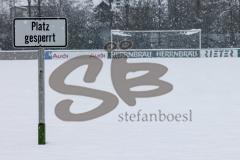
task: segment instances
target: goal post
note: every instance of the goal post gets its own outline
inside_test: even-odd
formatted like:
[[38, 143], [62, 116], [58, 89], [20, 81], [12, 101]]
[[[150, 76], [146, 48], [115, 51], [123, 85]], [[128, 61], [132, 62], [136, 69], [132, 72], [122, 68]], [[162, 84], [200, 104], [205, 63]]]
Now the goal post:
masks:
[[[161, 55], [160, 53], [164, 51], [168, 52], [168, 53], [180, 51], [182, 55], [186, 53], [184, 52], [196, 51], [193, 53], [199, 53], [198, 55], [196, 54], [195, 56], [200, 56], [201, 44], [202, 46], [201, 39], [201, 29], [192, 29], [190, 30], [111, 30], [111, 55], [115, 55], [115, 53], [120, 52], [129, 52], [144, 51], [149, 53], [151, 52], [155, 56]], [[128, 48], [122, 46], [121, 44], [125, 42], [127, 43], [131, 43]]]

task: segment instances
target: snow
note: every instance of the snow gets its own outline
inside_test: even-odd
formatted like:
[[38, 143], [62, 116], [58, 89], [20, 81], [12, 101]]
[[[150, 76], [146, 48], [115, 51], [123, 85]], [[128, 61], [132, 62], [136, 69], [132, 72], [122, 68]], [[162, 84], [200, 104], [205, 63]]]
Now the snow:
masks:
[[196, 34], [201, 32], [201, 29], [190, 29], [192, 30], [187, 30], [182, 33], [186, 35], [191, 35]]
[[[38, 146], [37, 141], [38, 106], [37, 97], [37, 61], [0, 61], [0, 71], [1, 75], [0, 84], [1, 91], [0, 114], [1, 129], [0, 136], [0, 160], [14, 160], [18, 159], [31, 160], [75, 160], [79, 159], [88, 160], [157, 160], [161, 159], [166, 160], [171, 160], [175, 159], [182, 160], [240, 160], [240, 155], [239, 151], [240, 145], [240, 130], [239, 126], [240, 122], [240, 102], [239, 98], [240, 92], [240, 79], [239, 70], [240, 66], [239, 59], [235, 58], [215, 59], [179, 59], [131, 59], [130, 62], [144, 62], [159, 63], [167, 66], [169, 70], [162, 79], [173, 84], [174, 90], [169, 94], [159, 97], [137, 99], [137, 105], [134, 107], [130, 107], [121, 100], [117, 108], [112, 112], [98, 119], [86, 122], [64, 122], [57, 118], [54, 112], [55, 106], [60, 100], [68, 98], [73, 99], [74, 103], [72, 107], [73, 112], [78, 112], [89, 108], [98, 103], [96, 100], [82, 97], [66, 95], [62, 95], [52, 90], [48, 84], [48, 79], [50, 75], [64, 60], [46, 60], [46, 112], [47, 134], [47, 146]], [[145, 112], [152, 112], [160, 109], [166, 112], [184, 112], [192, 108], [193, 114], [193, 122], [184, 123], [152, 122], [144, 123], [128, 122], [120, 123], [117, 119], [118, 114], [124, 112], [135, 112], [141, 109]], [[86, 87], [93, 87], [113, 93], [117, 95], [112, 86], [110, 75], [110, 60], [102, 59], [104, 63], [102, 70], [94, 84], [85, 84]], [[74, 84], [83, 85], [82, 80], [86, 67], [75, 70], [68, 78], [66, 82]], [[80, 109], [82, 105], [86, 106]]]
[[111, 34], [112, 32], [112, 35], [114, 35], [126, 37], [131, 37], [131, 35], [126, 33], [126, 32], [119, 30], [112, 30]]

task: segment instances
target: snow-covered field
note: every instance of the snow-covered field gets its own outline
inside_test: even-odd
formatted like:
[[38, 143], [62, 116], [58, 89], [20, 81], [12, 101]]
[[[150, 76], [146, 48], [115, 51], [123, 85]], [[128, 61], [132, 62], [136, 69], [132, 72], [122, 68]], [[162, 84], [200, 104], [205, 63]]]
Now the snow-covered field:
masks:
[[[46, 60], [46, 109], [47, 143], [45, 146], [37, 146], [37, 139], [38, 109], [38, 95], [37, 60], [25, 61], [0, 61], [0, 71], [1, 75], [0, 82], [0, 119], [1, 125], [0, 130], [0, 160], [117, 160], [227, 160], [240, 160], [240, 101], [239, 97], [240, 93], [240, 76], [239, 72], [240, 64], [240, 60], [235, 58], [211, 59], [179, 59], [133, 59], [129, 61], [159, 63], [165, 65], [169, 70], [161, 79], [171, 83], [174, 87], [173, 91], [163, 96], [150, 98], [138, 98], [136, 107], [130, 107], [120, 99], [113, 87], [110, 75], [110, 66], [111, 60], [103, 59], [104, 65], [95, 83], [91, 84], [85, 84], [82, 79], [85, 72], [86, 66], [75, 70], [66, 80], [67, 83], [78, 85], [82, 85], [114, 93], [119, 99], [119, 104], [115, 110], [100, 118], [86, 122], [65, 122], [59, 119], [54, 112], [56, 104], [61, 100], [69, 98], [75, 100], [71, 111], [77, 113], [86, 111], [100, 103], [97, 100], [78, 96], [62, 95], [56, 92], [50, 88], [48, 82], [50, 74], [65, 61], [59, 60]], [[171, 113], [184, 113], [191, 109], [193, 113], [193, 122], [119, 122], [118, 114], [126, 112], [135, 113], [140, 109], [144, 112], [148, 113], [155, 112], [160, 109], [164, 112]]]

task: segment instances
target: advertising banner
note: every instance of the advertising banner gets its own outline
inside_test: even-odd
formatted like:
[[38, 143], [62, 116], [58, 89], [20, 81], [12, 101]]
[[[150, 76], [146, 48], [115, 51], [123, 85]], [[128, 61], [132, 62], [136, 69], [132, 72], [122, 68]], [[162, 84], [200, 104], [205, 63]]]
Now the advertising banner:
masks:
[[200, 50], [193, 50], [195, 49], [189, 50], [183, 50], [180, 49], [176, 50], [130, 50], [112, 51], [111, 59], [112, 58], [125, 58], [123, 57], [130, 58], [200, 58]]
[[226, 49], [222, 48], [223, 49], [202, 49], [201, 52], [201, 57], [204, 58], [237, 58], [238, 56], [238, 49], [233, 48], [231, 49], [232, 48], [227, 49], [226, 47]]
[[58, 51], [48, 50], [46, 51], [45, 52], [45, 60], [68, 60], [75, 57], [83, 55], [87, 55], [91, 57], [96, 57], [101, 59], [106, 58], [107, 58], [107, 52], [104, 50], [84, 50], [86, 51], [82, 50], [73, 51], [67, 50], [60, 50]]

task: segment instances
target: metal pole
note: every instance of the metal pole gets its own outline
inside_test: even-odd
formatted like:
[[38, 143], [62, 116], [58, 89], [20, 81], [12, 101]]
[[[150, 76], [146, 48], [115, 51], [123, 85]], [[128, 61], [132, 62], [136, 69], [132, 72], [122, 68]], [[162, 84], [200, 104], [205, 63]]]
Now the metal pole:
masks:
[[46, 140], [45, 123], [45, 92], [44, 75], [45, 68], [44, 65], [44, 48], [40, 48], [38, 52], [38, 80], [39, 100], [38, 98], [39, 104], [39, 115], [38, 132], [38, 143], [39, 145], [43, 145], [46, 144]]
[[108, 51], [108, 58], [111, 58], [112, 56], [113, 45], [113, 41], [112, 30], [111, 31], [111, 38], [110, 36], [111, 40], [111, 44], [110, 42], [111, 46], [110, 51]]
[[59, 0], [59, 16], [62, 16], [63, 14], [63, 10], [62, 5], [63, 7], [63, 1], [61, 0]]
[[38, 17], [41, 17], [41, 0], [38, 0]]
[[200, 28], [199, 42], [199, 46], [200, 44], [199, 49], [200, 47], [200, 51], [201, 53], [202, 45], [202, 32]]
[[[43, 145], [46, 144], [46, 138], [45, 121], [45, 93], [44, 76], [44, 70], [45, 72], [44, 63], [44, 48], [40, 47], [38, 53], [38, 86], [39, 94], [38, 92], [39, 100], [38, 98], [39, 104], [39, 115], [38, 132], [38, 143], [39, 145]], [[38, 17], [41, 17], [41, 0], [38, 0]]]

